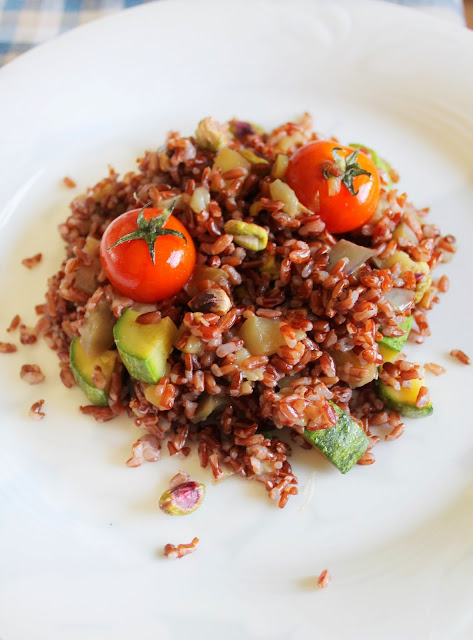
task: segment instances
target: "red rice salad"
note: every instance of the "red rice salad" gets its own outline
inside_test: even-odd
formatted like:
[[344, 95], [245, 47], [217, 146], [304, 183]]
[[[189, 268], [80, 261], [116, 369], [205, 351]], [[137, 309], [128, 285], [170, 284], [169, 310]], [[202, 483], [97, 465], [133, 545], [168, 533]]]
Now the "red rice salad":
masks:
[[425, 313], [438, 301], [438, 291], [446, 291], [445, 276], [438, 288], [431, 271], [455, 253], [455, 239], [427, 220], [428, 209], [416, 209], [396, 187], [397, 173], [375, 151], [363, 145], [344, 146], [313, 132], [311, 118], [306, 114], [299, 123], [288, 123], [268, 132], [250, 123], [234, 120], [223, 125], [208, 117], [201, 121], [191, 138], [171, 132], [162, 148], [146, 152], [138, 161], [138, 170], [121, 177], [114, 172], [72, 202], [70, 216], [58, 227], [68, 252], [59, 272], [49, 279], [45, 304], [39, 307], [38, 331], [59, 356], [62, 382], [69, 388], [78, 383], [88, 399], [80, 411], [102, 422], [126, 414], [144, 431], [128, 464], [159, 460], [163, 447], [172, 455], [189, 456], [193, 442], [203, 468], [209, 467], [217, 480], [231, 473], [261, 482], [281, 508], [298, 492], [296, 477], [289, 462], [292, 445], [318, 449], [344, 474], [356, 464], [374, 463], [373, 447], [382, 439], [394, 440], [405, 431], [401, 416], [422, 417], [433, 412], [421, 365], [408, 362], [401, 352], [406, 339], [419, 343], [430, 333]]

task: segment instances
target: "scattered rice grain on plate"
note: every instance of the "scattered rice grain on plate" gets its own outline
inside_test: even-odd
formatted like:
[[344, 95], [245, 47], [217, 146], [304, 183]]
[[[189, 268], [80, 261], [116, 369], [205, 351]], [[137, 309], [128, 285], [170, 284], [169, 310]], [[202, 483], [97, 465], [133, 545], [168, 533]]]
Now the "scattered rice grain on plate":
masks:
[[25, 345], [29, 344], [33, 344], [37, 342], [37, 334], [35, 329], [28, 327], [23, 324], [19, 324], [20, 332], [20, 340], [21, 344]]
[[398, 439], [405, 431], [405, 426], [402, 422], [400, 424], [394, 427], [390, 433], [385, 436], [385, 440], [390, 441], [392, 441]]
[[319, 588], [323, 589], [327, 588], [330, 582], [332, 577], [330, 572], [326, 569], [320, 573], [318, 580], [318, 584]]
[[77, 185], [75, 181], [69, 177], [67, 176], [66, 175], [63, 179], [63, 182], [66, 187], [70, 189], [72, 189], [76, 187]]
[[429, 371], [435, 375], [438, 376], [444, 374], [447, 370], [442, 366], [435, 363], [429, 362], [424, 365], [425, 370]]
[[375, 461], [375, 455], [368, 451], [367, 452], [363, 454], [360, 458], [357, 463], [359, 465], [365, 466], [373, 464]]
[[450, 283], [448, 277], [444, 274], [439, 280], [437, 284], [437, 288], [441, 293], [445, 293], [448, 291]]
[[31, 407], [29, 413], [29, 415], [33, 420], [38, 421], [42, 420], [45, 416], [46, 415], [42, 410], [45, 401], [44, 399], [40, 399], [40, 400], [34, 403]]
[[470, 358], [462, 351], [458, 349], [454, 349], [450, 351], [450, 356], [454, 357], [464, 364], [466, 365], [470, 365]]
[[7, 332], [10, 333], [17, 329], [20, 324], [21, 320], [20, 316], [17, 313], [13, 318], [8, 328], [7, 327]]
[[0, 353], [3, 354], [9, 353], [13, 353], [17, 351], [17, 346], [11, 343], [5, 342], [0, 342]]
[[38, 364], [24, 364], [21, 368], [20, 375], [21, 379], [31, 385], [39, 384], [44, 381], [45, 377]]
[[164, 555], [171, 559], [179, 559], [194, 552], [197, 548], [200, 542], [199, 538], [195, 537], [190, 544], [179, 544], [176, 546], [170, 543], [165, 545], [164, 550]]
[[130, 467], [136, 467], [140, 466], [145, 462], [154, 462], [159, 460], [161, 447], [160, 443], [157, 437], [151, 434], [147, 434], [139, 438], [132, 448], [132, 457], [125, 463]]
[[42, 253], [38, 253], [33, 256], [28, 258], [26, 258], [21, 261], [23, 265], [29, 269], [31, 269], [38, 265], [41, 262], [42, 258]]

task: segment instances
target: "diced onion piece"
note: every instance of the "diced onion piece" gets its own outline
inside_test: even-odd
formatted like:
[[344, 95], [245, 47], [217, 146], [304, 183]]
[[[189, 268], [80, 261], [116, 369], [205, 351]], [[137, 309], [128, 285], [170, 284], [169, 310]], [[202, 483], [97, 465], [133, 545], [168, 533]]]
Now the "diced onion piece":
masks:
[[338, 177], [333, 176], [328, 179], [327, 183], [328, 189], [328, 194], [329, 196], [333, 196], [337, 195], [340, 191], [341, 185], [341, 179]]
[[274, 179], [282, 179], [286, 172], [289, 162], [289, 157], [285, 154], [278, 154], [272, 168], [271, 174]]
[[394, 288], [389, 291], [385, 293], [385, 298], [389, 301], [393, 308], [397, 312], [403, 312], [413, 306], [416, 295], [416, 291], [399, 288]]
[[166, 199], [160, 200], [156, 203], [156, 207], [163, 210], [173, 207], [176, 209], [182, 209], [184, 206], [184, 194], [179, 194]]
[[269, 185], [270, 191], [271, 199], [275, 201], [280, 201], [284, 203], [283, 211], [292, 217], [296, 217], [299, 207], [299, 201], [294, 191], [285, 183], [279, 179], [277, 179]]
[[[392, 234], [393, 238], [397, 240], [405, 240], [409, 243], [415, 246], [419, 246], [419, 242], [417, 236], [408, 224], [402, 221], [394, 230]], [[401, 242], [399, 246], [403, 246]]]
[[342, 239], [335, 244], [330, 251], [328, 268], [329, 272], [338, 261], [343, 258], [347, 258], [349, 262], [345, 265], [344, 272], [349, 276], [362, 266], [367, 260], [376, 255], [375, 251], [366, 247], [361, 246], [346, 240]]
[[208, 190], [204, 187], [197, 187], [194, 191], [191, 199], [189, 205], [192, 210], [196, 213], [200, 213], [207, 208], [210, 202], [210, 194]]

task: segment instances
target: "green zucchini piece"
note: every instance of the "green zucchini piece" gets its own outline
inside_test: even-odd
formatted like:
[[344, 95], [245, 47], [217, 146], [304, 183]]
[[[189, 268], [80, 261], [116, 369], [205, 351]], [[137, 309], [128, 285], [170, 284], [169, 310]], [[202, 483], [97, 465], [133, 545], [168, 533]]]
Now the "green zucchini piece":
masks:
[[[117, 356], [117, 351], [108, 350], [99, 355], [92, 358], [88, 357], [78, 337], [73, 339], [70, 348], [70, 365], [75, 379], [77, 383], [92, 404], [99, 406], [108, 406], [108, 391]], [[105, 389], [101, 390], [96, 387], [92, 380], [92, 374], [95, 366], [99, 366], [107, 381]]]
[[383, 383], [381, 379], [378, 379], [376, 386], [377, 393], [379, 397], [389, 409], [396, 411], [401, 415], [411, 418], [421, 418], [430, 416], [433, 412], [433, 406], [431, 401], [426, 407], [420, 408], [416, 407], [416, 401], [418, 393], [421, 387], [425, 385], [425, 379], [411, 379], [411, 388], [401, 388], [399, 391], [390, 386]]
[[[394, 337], [392, 336], [383, 336], [383, 339], [378, 342], [379, 351], [383, 357], [385, 362], [390, 362], [394, 361], [398, 353], [401, 352], [406, 342], [412, 326], [413, 320], [413, 316], [407, 316], [399, 326], [401, 328], [406, 332], [401, 336]], [[382, 333], [382, 328], [379, 329]]]
[[351, 143], [349, 146], [355, 149], [365, 149], [369, 151], [372, 160], [377, 169], [380, 170], [386, 174], [387, 178], [388, 187], [392, 189], [393, 183], [391, 177], [392, 168], [390, 164], [380, 156], [377, 152], [370, 148], [365, 145], [355, 143]]
[[348, 472], [357, 462], [367, 449], [369, 442], [368, 437], [358, 424], [335, 404], [331, 403], [335, 410], [339, 418], [337, 423], [332, 428], [313, 431], [305, 429], [303, 437], [316, 447], [344, 474]]
[[173, 349], [173, 344], [177, 334], [177, 329], [174, 323], [169, 317], [164, 317], [159, 323], [144, 325], [135, 322], [140, 313], [131, 309], [126, 309], [115, 324], [113, 332], [116, 345], [123, 363], [132, 378], [151, 384], [156, 384], [165, 373], [167, 360]]

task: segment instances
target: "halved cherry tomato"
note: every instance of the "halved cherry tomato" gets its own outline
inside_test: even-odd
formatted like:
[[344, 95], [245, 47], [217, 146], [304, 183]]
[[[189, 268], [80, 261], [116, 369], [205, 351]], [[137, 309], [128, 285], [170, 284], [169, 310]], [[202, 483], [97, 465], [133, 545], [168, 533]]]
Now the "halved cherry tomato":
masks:
[[178, 293], [190, 278], [194, 269], [196, 258], [195, 246], [187, 230], [181, 222], [171, 214], [170, 210], [164, 211], [154, 208], [147, 207], [124, 213], [111, 222], [105, 231], [101, 240], [100, 253], [101, 263], [110, 282], [119, 293], [140, 302], [150, 303], [160, 301]]
[[378, 171], [370, 158], [358, 150], [338, 145], [332, 141], [318, 140], [304, 146], [294, 154], [290, 160], [286, 174], [286, 181], [295, 192], [300, 202], [312, 211], [319, 214], [331, 233], [341, 233], [354, 230], [364, 224], [374, 213], [379, 200], [380, 188]]

